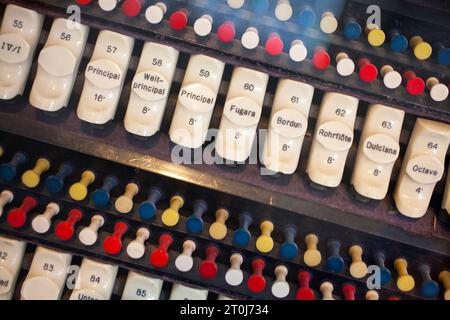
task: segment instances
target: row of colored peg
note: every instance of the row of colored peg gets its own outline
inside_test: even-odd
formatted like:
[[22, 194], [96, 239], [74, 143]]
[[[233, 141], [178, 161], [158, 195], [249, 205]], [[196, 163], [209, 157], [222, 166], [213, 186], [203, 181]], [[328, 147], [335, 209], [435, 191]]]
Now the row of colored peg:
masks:
[[[433, 50], [431, 45], [423, 40], [420, 36], [413, 36], [409, 40], [397, 30], [390, 30], [389, 35], [391, 49], [396, 52], [404, 52], [410, 46], [416, 58], [422, 60], [428, 59], [431, 55]], [[157, 24], [161, 22], [168, 9], [164, 2], [158, 2], [146, 8], [145, 15], [148, 22], [152, 24]], [[184, 8], [175, 11], [169, 16], [168, 23], [173, 29], [179, 31], [187, 27], [190, 14], [188, 9]], [[213, 28], [213, 19], [211, 15], [205, 14], [196, 19], [193, 25], [194, 32], [201, 37], [209, 35]], [[384, 31], [374, 24], [370, 24], [365, 28], [368, 43], [375, 47], [381, 46], [385, 42], [386, 36]], [[304, 5], [299, 10], [298, 19], [299, 25], [303, 28], [309, 28], [315, 26], [317, 18], [315, 11], [308, 5]], [[217, 29], [218, 40], [225, 43], [233, 41], [236, 35], [236, 29], [233, 21], [229, 20], [222, 23]], [[322, 14], [319, 26], [322, 32], [327, 34], [334, 33], [338, 27], [338, 20], [332, 12], [327, 11]], [[343, 34], [348, 40], [357, 40], [361, 35], [363, 27], [354, 19], [350, 18], [344, 23]], [[278, 34], [272, 33], [268, 36], [265, 46], [267, 52], [271, 55], [279, 55], [283, 50], [283, 42]], [[143, 0], [123, 0], [122, 9], [125, 15], [131, 17], [139, 16], [144, 4]], [[256, 27], [249, 27], [242, 37], [242, 45], [248, 49], [254, 49], [259, 44], [259, 36]], [[284, 3], [278, 3], [275, 10], [275, 14], [280, 20], [285, 21], [290, 19], [293, 13], [291, 7], [284, 2], [289, 0], [278, 0]], [[439, 42], [435, 47], [439, 50], [437, 57], [439, 64], [450, 65], [450, 49], [446, 48]], [[118, 1], [104, 0], [99, 0], [100, 7], [107, 12], [115, 9]], [[260, 8], [265, 8], [266, 1], [252, 1], [257, 4], [253, 6], [253, 11], [260, 12]], [[87, 4], [91, 1], [79, 0], [79, 4]], [[230, 7], [237, 8], [241, 7], [235, 4]]]
[[[33, 197], [27, 196], [19, 207], [9, 211], [7, 217], [8, 224], [16, 229], [25, 226], [29, 212], [38, 206], [38, 201]], [[54, 230], [56, 234], [62, 241], [71, 239], [75, 231], [75, 225], [81, 220], [82, 214], [81, 209], [72, 209], [67, 220], [58, 223]], [[49, 203], [46, 208], [45, 212], [36, 216], [32, 222], [33, 229], [39, 233], [46, 233], [50, 228], [52, 218], [59, 213], [60, 209], [59, 205], [55, 203]], [[326, 267], [330, 272], [341, 273], [346, 264], [340, 254], [341, 244], [336, 240], [329, 240], [327, 244], [330, 254], [326, 261]], [[399, 289], [406, 292], [411, 291], [415, 285], [414, 279], [407, 271], [408, 263], [404, 258], [399, 258], [394, 261], [394, 266], [398, 274], [396, 284]], [[354, 278], [364, 278], [368, 272], [367, 264], [362, 260], [363, 252], [362, 246], [354, 245], [349, 250], [349, 254], [352, 260], [349, 271]], [[303, 257], [305, 264], [311, 267], [317, 267], [322, 261], [321, 252], [317, 249], [318, 238], [315, 234], [309, 234], [305, 237], [306, 249]], [[294, 259], [298, 253], [298, 247], [295, 243], [296, 230], [292, 225], [285, 229], [285, 241], [280, 248], [280, 256], [288, 261]], [[436, 281], [432, 280], [430, 266], [423, 264], [418, 267], [423, 281], [421, 289], [423, 295], [427, 297], [435, 297], [439, 291], [439, 287]], [[261, 233], [256, 242], [257, 249], [262, 252], [268, 252], [273, 249], [274, 243], [271, 234], [274, 225], [269, 221], [265, 221], [260, 224]], [[80, 241], [86, 245], [91, 245], [96, 242], [98, 229], [104, 224], [104, 218], [100, 215], [94, 215], [91, 220], [91, 225], [80, 232]], [[240, 227], [234, 234], [233, 240], [236, 245], [246, 247], [251, 238], [248, 228], [251, 222], [251, 216], [244, 214], [240, 216]], [[385, 285], [391, 280], [391, 274], [385, 265], [385, 255], [379, 251], [374, 254], [374, 259], [380, 270], [380, 284]], [[187, 224], [197, 231], [199, 221], [194, 219], [201, 219], [197, 210], [202, 209], [207, 205], [201, 201], [196, 204], [197, 208]], [[5, 190], [0, 195], [0, 214], [5, 206], [14, 199], [12, 192]], [[109, 253], [117, 252], [117, 241], [110, 240], [109, 249], [104, 249]], [[149, 234], [138, 238], [141, 245], [148, 239]], [[124, 233], [119, 233], [122, 237], [126, 231]], [[132, 257], [136, 254], [128, 254]], [[222, 226], [226, 228], [223, 222]]]

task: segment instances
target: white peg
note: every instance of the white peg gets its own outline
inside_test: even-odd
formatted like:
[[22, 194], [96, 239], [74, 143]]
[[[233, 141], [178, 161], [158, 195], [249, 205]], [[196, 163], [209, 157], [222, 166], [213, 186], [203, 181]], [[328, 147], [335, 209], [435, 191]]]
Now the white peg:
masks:
[[353, 60], [349, 58], [349, 57], [346, 53], [342, 52], [341, 52], [337, 54], [336, 59], [336, 68], [339, 75], [344, 76], [348, 76], [352, 74], [354, 72], [355, 68], [355, 64]]
[[292, 60], [296, 62], [300, 62], [304, 60], [307, 56], [307, 49], [302, 41], [298, 39], [296, 39], [291, 43], [291, 47], [289, 51], [289, 55]]
[[182, 272], [187, 272], [191, 270], [193, 266], [193, 261], [192, 254], [196, 249], [196, 245], [194, 241], [190, 240], [186, 240], [183, 244], [183, 252], [179, 255], [178, 256], [175, 261], [175, 265], [178, 270]]
[[288, 296], [290, 291], [290, 288], [288, 282], [286, 281], [286, 277], [288, 273], [288, 271], [287, 267], [283, 265], [280, 265], [275, 268], [274, 272], [276, 277], [276, 281], [274, 282], [272, 286], [271, 291], [274, 296], [278, 298], [284, 298]]
[[121, 0], [98, 0], [98, 4], [101, 9], [108, 12], [112, 11], [116, 8], [118, 4]]
[[384, 65], [381, 69], [381, 75], [383, 79], [383, 82], [386, 87], [390, 89], [394, 89], [400, 86], [402, 82], [402, 77], [400, 73], [394, 70], [392, 66], [388, 65]]
[[275, 10], [275, 15], [278, 20], [282, 21], [286, 21], [290, 19], [292, 17], [293, 13], [293, 9], [291, 5], [289, 0], [278, 0]]
[[212, 29], [213, 22], [213, 18], [210, 15], [207, 14], [203, 15], [195, 21], [194, 26], [194, 32], [199, 36], [203, 37], [209, 35]]
[[41, 214], [36, 216], [32, 221], [32, 227], [34, 231], [41, 234], [45, 233], [50, 229], [51, 223], [52, 218], [59, 213], [61, 207], [57, 204], [52, 202], [46, 206], [46, 208], [45, 212]]
[[244, 5], [245, 1], [246, 0], [227, 0], [227, 3], [230, 8], [234, 9], [238, 9], [242, 7]]
[[329, 34], [334, 33], [336, 30], [338, 26], [338, 22], [335, 16], [332, 12], [323, 12], [322, 18], [320, 22], [320, 28], [324, 33]]
[[256, 28], [252, 27], [248, 27], [244, 33], [243, 34], [241, 40], [243, 47], [250, 50], [255, 49], [258, 45], [260, 40], [259, 36], [258, 31]]
[[160, 23], [163, 19], [167, 11], [167, 7], [165, 3], [161, 2], [159, 2], [149, 7], [146, 9], [145, 16], [147, 21], [151, 24], [156, 24]]
[[145, 251], [145, 242], [150, 236], [150, 232], [147, 228], [143, 227], [142, 227], [137, 230], [136, 235], [136, 239], [130, 242], [127, 247], [127, 253], [131, 258], [135, 259], [139, 259], [144, 255]]
[[241, 284], [243, 280], [243, 273], [240, 267], [241, 267], [242, 263], [243, 263], [243, 259], [242, 255], [238, 253], [234, 253], [230, 258], [230, 267], [227, 271], [225, 275], [225, 279], [228, 284], [232, 286], [237, 286]]
[[14, 196], [12, 192], [8, 190], [5, 190], [0, 193], [0, 217], [2, 216], [3, 212], [3, 210], [6, 205], [7, 204], [12, 202], [14, 198]]
[[434, 101], [439, 102], [446, 100], [449, 94], [449, 87], [442, 83], [440, 83], [438, 79], [434, 77], [431, 77], [427, 79], [426, 84], [430, 92], [430, 96]]
[[332, 283], [327, 281], [324, 282], [320, 284], [320, 290], [322, 294], [322, 300], [335, 300], [332, 295], [334, 288]]
[[91, 218], [91, 222], [90, 225], [82, 229], [80, 233], [79, 234], [79, 238], [80, 242], [87, 246], [89, 246], [95, 244], [97, 240], [98, 236], [98, 231], [104, 224], [104, 220], [103, 216], [99, 215], [95, 215]]

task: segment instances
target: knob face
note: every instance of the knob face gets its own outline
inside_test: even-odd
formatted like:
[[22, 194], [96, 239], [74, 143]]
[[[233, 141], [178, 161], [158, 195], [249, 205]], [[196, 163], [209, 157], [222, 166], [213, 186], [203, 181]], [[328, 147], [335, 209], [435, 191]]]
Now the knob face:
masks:
[[342, 257], [338, 256], [328, 257], [326, 264], [328, 270], [332, 272], [339, 273], [344, 269], [345, 265], [345, 263]]
[[217, 274], [218, 270], [217, 264], [215, 262], [211, 261], [203, 261], [200, 267], [199, 271], [202, 278], [209, 279], [215, 278]]
[[320, 70], [324, 70], [325, 69], [329, 66], [331, 59], [327, 52], [323, 51], [324, 50], [319, 50], [314, 53], [312, 62], [314, 67]]
[[426, 87], [424, 80], [418, 77], [413, 77], [407, 81], [406, 90], [407, 88], [408, 93], [414, 96], [417, 96], [423, 93], [425, 89], [425, 85]]
[[367, 63], [360, 68], [360, 73], [359, 71], [360, 79], [364, 82], [370, 82], [374, 81], [377, 77], [378, 73], [377, 67], [370, 63]]
[[439, 293], [439, 284], [436, 282], [432, 280], [427, 281], [423, 282], [421, 289], [421, 291], [422, 295], [428, 298], [432, 298], [437, 296]]
[[273, 56], [281, 54], [283, 50], [283, 42], [279, 35], [272, 35], [274, 36], [270, 36], [266, 42], [265, 47], [266, 51], [268, 54]]
[[60, 177], [53, 175], [51, 176], [49, 176], [46, 181], [46, 189], [51, 193], [57, 193], [61, 191], [64, 186], [64, 181]]
[[187, 14], [181, 10], [175, 12], [170, 16], [169, 21], [170, 26], [175, 30], [179, 31], [184, 29], [186, 27], [188, 20]]
[[284, 243], [281, 247], [280, 249], [280, 253], [281, 257], [287, 260], [291, 260], [295, 258], [297, 256], [298, 252], [298, 246], [294, 243]]
[[150, 261], [153, 266], [160, 268], [164, 267], [168, 264], [169, 258], [168, 252], [160, 248], [158, 248], [154, 251], [153, 251], [150, 257]]
[[217, 35], [219, 40], [226, 43], [233, 41], [233, 40], [235, 36], [235, 28], [234, 23], [227, 21], [220, 26], [217, 31]]
[[245, 247], [247, 246], [251, 239], [251, 236], [249, 231], [242, 229], [237, 229], [233, 236], [233, 243], [240, 246]]
[[391, 273], [389, 269], [385, 268], [381, 268], [380, 273], [380, 282], [383, 286], [384, 285], [390, 282], [391, 277]]
[[260, 275], [255, 275], [255, 274], [250, 276], [247, 282], [247, 285], [250, 291], [254, 293], [258, 293], [263, 292], [266, 286], [266, 281], [264, 277]]
[[200, 233], [202, 232], [204, 223], [202, 219], [194, 216], [190, 216], [186, 221], [186, 227], [189, 233]]
[[301, 288], [297, 290], [296, 296], [296, 300], [315, 300], [315, 295], [313, 290], [309, 288]]
[[236, 286], [240, 285], [243, 281], [244, 275], [243, 277], [243, 272], [239, 269], [230, 269], [226, 272], [225, 277], [225, 279], [228, 284], [232, 286]]
[[10, 226], [14, 228], [20, 228], [25, 225], [29, 211], [33, 209], [38, 205], [37, 200], [33, 197], [27, 196], [23, 201], [20, 207], [18, 208], [13, 209], [8, 213], [7, 217], [7, 221]]
[[103, 189], [97, 189], [92, 195], [92, 200], [94, 204], [98, 207], [104, 207], [108, 205], [110, 201], [110, 195], [108, 191]]
[[75, 231], [72, 225], [68, 224], [68, 223], [63, 221], [63, 222], [58, 223], [58, 224], [55, 229], [55, 233], [58, 238], [64, 241], [71, 239], [74, 234]]
[[155, 217], [156, 215], [157, 208], [156, 208], [155, 204], [149, 201], [146, 201], [141, 204], [138, 209], [140, 217], [145, 220], [149, 220]]
[[346, 38], [350, 40], [355, 40], [359, 38], [362, 32], [362, 28], [361, 27], [358, 23], [354, 22], [351, 22], [346, 24], [343, 31]]

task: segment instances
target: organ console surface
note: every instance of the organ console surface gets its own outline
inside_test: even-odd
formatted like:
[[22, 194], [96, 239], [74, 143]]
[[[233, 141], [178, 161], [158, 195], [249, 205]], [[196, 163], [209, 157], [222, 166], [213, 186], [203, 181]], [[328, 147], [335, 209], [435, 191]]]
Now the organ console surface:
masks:
[[447, 1], [285, 0], [163, 0], [87, 0], [67, 1], [45, 0], [0, 0], [0, 269], [0, 300], [449, 300], [450, 284], [450, 189], [449, 165], [450, 121], [449, 85], [450, 71], [450, 9]]

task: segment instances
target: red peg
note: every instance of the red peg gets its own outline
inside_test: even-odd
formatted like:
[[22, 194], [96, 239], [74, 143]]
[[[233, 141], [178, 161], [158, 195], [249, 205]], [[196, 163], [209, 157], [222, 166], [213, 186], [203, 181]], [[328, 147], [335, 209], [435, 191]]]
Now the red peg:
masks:
[[138, 16], [141, 11], [142, 7], [144, 3], [144, 0], [126, 0], [123, 2], [122, 9], [124, 14], [129, 17], [134, 17]]
[[268, 38], [265, 45], [266, 52], [270, 55], [275, 56], [281, 54], [283, 50], [283, 42], [279, 34], [277, 33], [271, 33]]
[[395, 296], [391, 296], [386, 299], [388, 300], [399, 300], [401, 299]]
[[20, 207], [13, 209], [8, 213], [7, 220], [8, 224], [14, 228], [19, 228], [23, 226], [26, 222], [28, 213], [37, 206], [37, 201], [34, 197], [28, 196], [26, 197], [25, 197]]
[[370, 60], [366, 58], [361, 58], [358, 63], [359, 69], [359, 75], [360, 79], [364, 82], [371, 82], [375, 80], [377, 78], [378, 74], [378, 70], [376, 66], [370, 62]]
[[183, 8], [178, 10], [173, 13], [172, 14], [169, 19], [169, 23], [172, 29], [179, 31], [184, 29], [187, 25], [188, 22], [189, 12], [187, 9]]
[[55, 228], [55, 233], [57, 237], [61, 240], [66, 241], [70, 239], [71, 239], [75, 232], [75, 227], [76, 223], [80, 221], [82, 217], [83, 214], [81, 210], [77, 209], [72, 209], [68, 214], [69, 217], [64, 221], [59, 222]]
[[355, 300], [355, 296], [356, 290], [355, 286], [350, 284], [346, 284], [342, 287], [342, 291], [344, 295], [344, 299], [347, 300]]
[[426, 86], [424, 81], [422, 78], [418, 77], [414, 71], [407, 71], [403, 74], [403, 78], [406, 83], [406, 88], [408, 93], [413, 96], [417, 96], [423, 93], [425, 89]]
[[314, 49], [314, 53], [312, 61], [314, 67], [320, 70], [323, 70], [327, 68], [330, 64], [331, 59], [329, 55], [323, 47], [317, 47]]
[[159, 244], [158, 248], [153, 251], [150, 257], [150, 261], [153, 266], [161, 268], [166, 266], [168, 264], [169, 258], [168, 250], [170, 246], [173, 242], [173, 239], [171, 235], [167, 234], [162, 234], [159, 239]]
[[226, 21], [221, 25], [220, 25], [217, 31], [217, 35], [219, 40], [222, 42], [227, 43], [232, 42], [235, 37], [235, 24], [231, 21]]
[[211, 279], [215, 277], [216, 277], [218, 271], [218, 267], [216, 263], [216, 259], [219, 254], [219, 250], [215, 245], [211, 245], [206, 248], [206, 255], [205, 259], [201, 264], [199, 270], [201, 277], [207, 279]]
[[81, 5], [86, 5], [92, 2], [92, 0], [76, 0], [77, 3]]
[[247, 287], [248, 285], [249, 290], [255, 293], [259, 293], [263, 291], [265, 289], [266, 285], [266, 281], [262, 274], [265, 267], [265, 262], [262, 258], [257, 258], [252, 261], [252, 267], [253, 273], [249, 278], [247, 282]]
[[315, 300], [315, 296], [314, 292], [310, 287], [310, 283], [311, 277], [310, 273], [305, 271], [302, 271], [298, 273], [298, 277], [299, 287], [300, 287], [297, 291], [296, 296], [296, 300]]
[[117, 254], [121, 251], [122, 245], [122, 239], [127, 231], [128, 231], [128, 225], [124, 222], [119, 221], [115, 225], [113, 234], [107, 237], [103, 243], [103, 247], [106, 253], [113, 255]]

